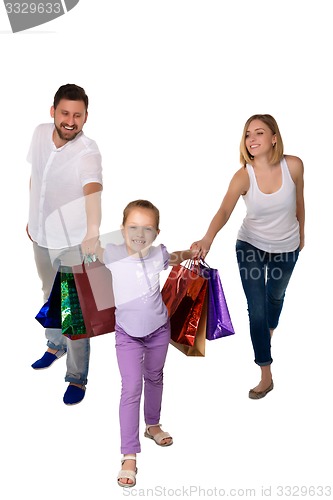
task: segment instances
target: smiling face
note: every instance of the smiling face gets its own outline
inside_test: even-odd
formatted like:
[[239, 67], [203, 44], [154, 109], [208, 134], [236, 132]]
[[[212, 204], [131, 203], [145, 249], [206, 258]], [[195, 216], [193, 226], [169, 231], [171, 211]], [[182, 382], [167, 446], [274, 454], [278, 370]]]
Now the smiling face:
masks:
[[80, 100], [78, 101], [65, 99], [61, 99], [56, 108], [51, 107], [51, 117], [54, 118], [55, 131], [53, 137], [56, 147], [61, 147], [67, 142], [72, 140], [81, 132], [83, 127], [86, 122], [88, 114], [84, 102]]
[[140, 207], [135, 207], [130, 210], [122, 229], [123, 234], [128, 253], [131, 254], [140, 253], [144, 255], [147, 254], [150, 247], [159, 233], [157, 226], [156, 216], [153, 210]]
[[245, 144], [248, 151], [251, 156], [255, 158], [260, 155], [269, 156], [272, 154], [272, 149], [275, 145], [276, 141], [276, 136], [266, 124], [262, 121], [258, 119], [254, 119], [254, 120], [250, 122], [246, 131], [245, 140]]

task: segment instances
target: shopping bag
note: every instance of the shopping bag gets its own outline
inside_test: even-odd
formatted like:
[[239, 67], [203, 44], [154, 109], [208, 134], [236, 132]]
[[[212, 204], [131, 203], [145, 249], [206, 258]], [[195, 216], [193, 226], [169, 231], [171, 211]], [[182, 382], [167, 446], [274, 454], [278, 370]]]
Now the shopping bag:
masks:
[[207, 340], [212, 340], [231, 335], [235, 333], [228, 308], [218, 269], [211, 268], [202, 260], [200, 267], [203, 276], [207, 278], [208, 282], [207, 316], [206, 336]]
[[54, 328], [61, 329], [61, 274], [59, 270], [55, 277], [51, 292], [47, 301], [42, 307], [35, 317], [35, 318], [43, 327], [48, 328]]
[[86, 336], [91, 337], [115, 331], [115, 308], [111, 273], [107, 267], [98, 260], [88, 264], [84, 263], [72, 267], [73, 274], [86, 331]]
[[205, 356], [205, 350], [206, 307], [206, 300], [208, 280], [201, 276], [191, 264], [174, 266], [171, 271], [162, 289], [162, 297], [167, 307], [170, 320], [171, 330], [171, 338], [170, 343], [188, 356]]
[[62, 333], [64, 335], [72, 340], [84, 338], [87, 338], [87, 334], [85, 324], [83, 318], [80, 304], [73, 273], [72, 267], [66, 266], [61, 266], [61, 305]]
[[[198, 356], [205, 357], [206, 326], [207, 310], [207, 294], [204, 286], [197, 298], [197, 305], [202, 303], [202, 307], [200, 316], [193, 345], [189, 345], [175, 341], [171, 338], [169, 343], [187, 356]], [[172, 332], [172, 325], [171, 330]]]

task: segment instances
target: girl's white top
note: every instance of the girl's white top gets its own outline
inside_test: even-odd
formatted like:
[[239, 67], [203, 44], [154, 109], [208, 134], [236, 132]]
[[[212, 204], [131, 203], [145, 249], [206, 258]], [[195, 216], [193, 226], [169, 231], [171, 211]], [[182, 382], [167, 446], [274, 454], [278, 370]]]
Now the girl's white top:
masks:
[[159, 274], [168, 267], [170, 257], [165, 246], [161, 244], [156, 247], [152, 246], [147, 255], [143, 257], [137, 254], [133, 255], [128, 254], [125, 244], [118, 245], [112, 244], [107, 244], [104, 253], [104, 261], [107, 268], [111, 271], [116, 309], [116, 323], [129, 335], [135, 337], [143, 337], [153, 332], [165, 324], [168, 320], [168, 312], [161, 296]]

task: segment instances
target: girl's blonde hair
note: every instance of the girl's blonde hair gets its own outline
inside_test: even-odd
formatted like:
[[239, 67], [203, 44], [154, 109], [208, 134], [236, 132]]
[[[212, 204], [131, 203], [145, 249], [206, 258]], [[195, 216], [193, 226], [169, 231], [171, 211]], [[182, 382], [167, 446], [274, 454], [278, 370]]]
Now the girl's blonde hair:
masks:
[[123, 212], [123, 220], [122, 225], [124, 226], [131, 210], [135, 208], [142, 208], [147, 209], [153, 211], [155, 216], [156, 222], [156, 229], [159, 230], [159, 226], [160, 216], [159, 211], [150, 201], [146, 200], [139, 199], [131, 202], [126, 206]]
[[270, 160], [270, 164], [274, 164], [279, 162], [282, 157], [284, 152], [284, 148], [282, 138], [276, 121], [271, 115], [267, 114], [255, 114], [249, 118], [246, 122], [244, 126], [243, 133], [240, 145], [240, 160], [241, 164], [245, 167], [247, 163], [251, 164], [253, 160], [253, 156], [249, 152], [246, 147], [245, 143], [247, 131], [250, 124], [253, 120], [259, 120], [266, 124], [272, 132], [276, 137], [276, 143], [272, 150], [272, 155]]

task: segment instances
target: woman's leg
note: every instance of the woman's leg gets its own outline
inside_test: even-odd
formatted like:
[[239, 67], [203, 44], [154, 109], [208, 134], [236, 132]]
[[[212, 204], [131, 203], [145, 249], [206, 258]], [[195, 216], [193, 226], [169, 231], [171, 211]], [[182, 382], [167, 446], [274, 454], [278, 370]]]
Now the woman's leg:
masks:
[[268, 322], [271, 333], [277, 327], [283, 306], [286, 290], [299, 255], [299, 250], [292, 252], [277, 254], [271, 254], [267, 266], [267, 302]]
[[247, 300], [251, 339], [255, 356], [255, 361], [261, 368], [261, 382], [253, 389], [256, 393], [264, 391], [270, 386], [272, 382], [271, 366], [272, 361], [271, 352], [271, 345], [270, 341], [271, 335], [268, 323], [266, 297], [266, 263], [268, 254], [245, 242], [237, 240], [236, 247], [236, 251], [239, 270], [244, 292]]
[[272, 363], [270, 347], [270, 333], [268, 325], [266, 298], [266, 285], [265, 281], [266, 269], [266, 253], [258, 249], [247, 243], [238, 240], [236, 246], [236, 251], [239, 270], [244, 292], [247, 300], [250, 326], [250, 333], [255, 356], [255, 362], [260, 366], [265, 366]]

